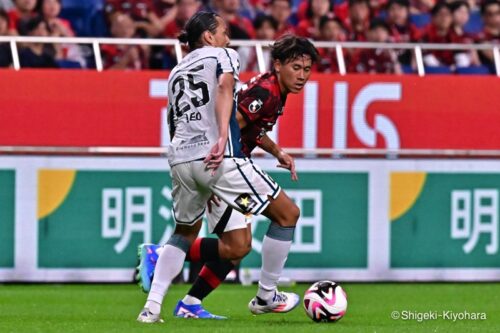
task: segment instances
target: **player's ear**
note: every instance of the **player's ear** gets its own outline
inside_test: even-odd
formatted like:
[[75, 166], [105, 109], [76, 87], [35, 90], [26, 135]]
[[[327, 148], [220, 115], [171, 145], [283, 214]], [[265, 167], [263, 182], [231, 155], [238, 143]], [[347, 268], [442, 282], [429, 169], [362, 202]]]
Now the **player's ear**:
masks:
[[275, 61], [274, 59], [273, 67], [275, 72], [278, 73], [280, 72], [282, 64], [281, 64], [280, 60], [276, 59]]
[[206, 44], [209, 45], [213, 46], [215, 42], [215, 40], [213, 34], [208, 30], [207, 30], [203, 32], [202, 37]]

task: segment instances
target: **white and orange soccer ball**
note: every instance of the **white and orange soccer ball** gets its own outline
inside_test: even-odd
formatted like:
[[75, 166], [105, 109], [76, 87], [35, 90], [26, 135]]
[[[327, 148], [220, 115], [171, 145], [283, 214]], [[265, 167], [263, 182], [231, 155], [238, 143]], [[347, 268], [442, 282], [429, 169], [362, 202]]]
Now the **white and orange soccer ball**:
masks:
[[306, 314], [313, 320], [316, 322], [335, 322], [342, 318], [345, 314], [347, 309], [347, 295], [340, 285], [334, 282], [326, 280], [319, 281], [310, 286], [306, 291], [303, 299], [303, 303]]

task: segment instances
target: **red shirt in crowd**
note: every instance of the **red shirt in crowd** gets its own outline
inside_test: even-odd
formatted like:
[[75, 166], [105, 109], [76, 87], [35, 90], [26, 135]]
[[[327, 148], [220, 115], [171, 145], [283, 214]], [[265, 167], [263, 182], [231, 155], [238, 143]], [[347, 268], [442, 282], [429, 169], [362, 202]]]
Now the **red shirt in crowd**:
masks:
[[[432, 23], [426, 29], [422, 37], [422, 41], [426, 43], [453, 43], [454, 39], [451, 30], [444, 36], [438, 35], [436, 28]], [[454, 52], [450, 50], [431, 50], [425, 53], [432, 54], [444, 65], [449, 66], [455, 64], [454, 57]]]
[[250, 39], [255, 39], [256, 37], [255, 29], [254, 29], [252, 21], [245, 17], [237, 15], [235, 18], [227, 22], [229, 26], [234, 26], [241, 30], [242, 30], [247, 33]]
[[158, 17], [162, 17], [168, 13], [174, 6], [175, 8], [175, 1], [173, 4], [169, 4], [160, 0], [153, 0], [153, 9], [156, 14]]
[[302, 19], [298, 24], [295, 30], [295, 32], [298, 36], [307, 38], [311, 38], [315, 39], [319, 37], [318, 32], [312, 20], [311, 20], [307, 18], [306, 19]]
[[279, 116], [283, 115], [283, 110], [286, 100], [286, 96], [282, 98], [277, 77], [275, 73], [267, 72], [251, 79], [238, 93], [238, 110], [246, 121], [248, 125], [241, 130], [241, 135], [242, 151], [246, 156], [250, 156], [251, 152], [258, 144], [267, 131], [271, 131]]
[[[12, 31], [16, 31], [18, 23], [23, 17], [19, 11], [15, 8], [13, 8], [7, 12], [7, 14], [9, 18], [9, 25], [8, 29]], [[29, 15], [32, 17], [36, 15], [34, 12]]]
[[422, 33], [415, 25], [409, 23], [404, 26], [398, 26], [395, 24], [390, 24], [390, 32], [389, 32], [392, 42], [401, 43], [406, 43], [419, 41], [421, 39]]
[[[339, 71], [338, 64], [338, 60], [336, 52], [336, 49], [332, 48], [318, 48], [319, 58], [319, 62], [315, 65], [315, 69], [319, 72], [326, 73], [338, 73]], [[346, 55], [344, 51], [344, 60]]]
[[397, 56], [395, 50], [383, 49], [365, 49], [360, 52], [355, 66], [354, 71], [360, 73], [395, 73], [395, 70], [397, 62]]
[[276, 32], [275, 37], [276, 40], [280, 38], [282, 36], [288, 34], [295, 34], [295, 27], [289, 23], [285, 23], [283, 27]]
[[128, 50], [132, 48], [136, 48], [139, 53], [139, 60], [134, 62], [135, 61], [130, 61], [126, 66], [127, 69], [135, 70], [139, 70], [147, 68], [147, 63], [145, 55], [143, 51], [139, 46], [133, 45], [129, 45], [123, 46], [106, 44], [102, 45], [101, 49], [103, 60], [103, 65], [105, 69], [108, 69], [119, 62], [122, 57], [126, 54]]

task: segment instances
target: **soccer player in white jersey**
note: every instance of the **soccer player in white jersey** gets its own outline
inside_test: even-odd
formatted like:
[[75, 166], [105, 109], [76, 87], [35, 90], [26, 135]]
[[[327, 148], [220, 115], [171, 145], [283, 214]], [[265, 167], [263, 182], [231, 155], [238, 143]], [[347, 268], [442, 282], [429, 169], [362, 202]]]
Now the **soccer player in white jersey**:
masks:
[[[239, 66], [237, 52], [225, 48], [229, 42], [226, 23], [215, 13], [199, 12], [189, 20], [179, 38], [180, 42], [187, 42], [191, 51], [170, 73], [168, 88], [171, 143], [168, 148], [168, 159], [171, 168], [173, 207], [176, 229], [159, 256], [147, 301], [137, 320], [144, 323], [160, 322], [161, 305], [172, 280], [181, 270], [187, 254], [200, 229], [207, 200], [214, 194], [233, 208], [247, 214], [262, 214], [269, 218], [272, 222], [262, 244], [262, 268], [257, 295], [250, 303], [254, 305], [254, 313], [277, 312], [288, 312], [299, 304], [299, 295], [277, 291], [277, 283], [287, 258], [300, 210], [273, 180], [249, 159], [244, 158], [239, 141], [240, 134], [235, 115], [236, 104], [233, 99], [235, 83], [238, 79]], [[232, 259], [238, 260], [247, 253], [235, 253], [221, 241], [214, 240], [203, 252], [206, 260]]]

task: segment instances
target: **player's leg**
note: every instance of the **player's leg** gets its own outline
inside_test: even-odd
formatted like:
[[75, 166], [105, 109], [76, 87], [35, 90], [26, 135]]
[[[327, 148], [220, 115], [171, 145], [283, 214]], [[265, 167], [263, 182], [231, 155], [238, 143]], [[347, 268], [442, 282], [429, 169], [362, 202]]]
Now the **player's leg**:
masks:
[[[238, 258], [243, 257], [251, 250], [251, 238], [250, 217], [244, 215], [228, 206], [224, 201], [217, 206], [212, 205], [212, 209], [207, 214], [208, 228], [210, 233], [216, 233], [220, 240], [220, 245], [219, 249], [221, 257], [225, 257]], [[210, 261], [205, 263], [200, 272], [186, 296], [178, 303], [174, 311], [174, 315], [178, 317], [193, 317], [213, 319], [226, 319], [223, 317], [214, 315], [204, 309], [202, 305], [202, 301], [225, 280], [228, 273], [239, 263], [239, 259], [235, 260], [221, 259], [222, 260]]]
[[289, 252], [296, 224], [300, 214], [300, 210], [286, 194], [282, 192], [278, 184], [268, 175], [249, 159], [229, 159], [223, 166], [223, 174], [217, 183], [212, 187], [212, 191], [228, 204], [244, 213], [260, 214], [262, 213], [272, 221], [263, 241], [262, 252], [262, 258], [263, 262], [257, 297], [252, 300], [249, 305], [251, 311], [256, 314], [271, 312], [288, 312], [299, 304], [299, 296], [291, 293], [277, 292], [277, 283], [281, 274]]
[[282, 191], [276, 199], [271, 199], [270, 203], [262, 213], [272, 221], [262, 243], [262, 259], [261, 276], [259, 282], [259, 288], [256, 297], [250, 301], [249, 308], [253, 314], [260, 314], [270, 312], [288, 312], [297, 306], [300, 300], [297, 294], [281, 292], [277, 291], [277, 284], [287, 259], [293, 238], [296, 223], [297, 223], [300, 213], [299, 209], [291, 199]]
[[203, 191], [192, 177], [192, 162], [174, 166], [171, 170], [173, 189], [172, 193], [173, 203], [174, 218], [176, 222], [176, 227], [174, 233], [170, 238], [159, 256], [150, 290], [144, 308], [139, 315], [137, 320], [144, 323], [151, 323], [161, 321], [160, 317], [161, 305], [165, 295], [174, 277], [178, 275], [182, 268], [188, 251], [196, 238], [201, 227], [202, 219], [205, 209], [206, 202], [210, 195], [210, 191]]

